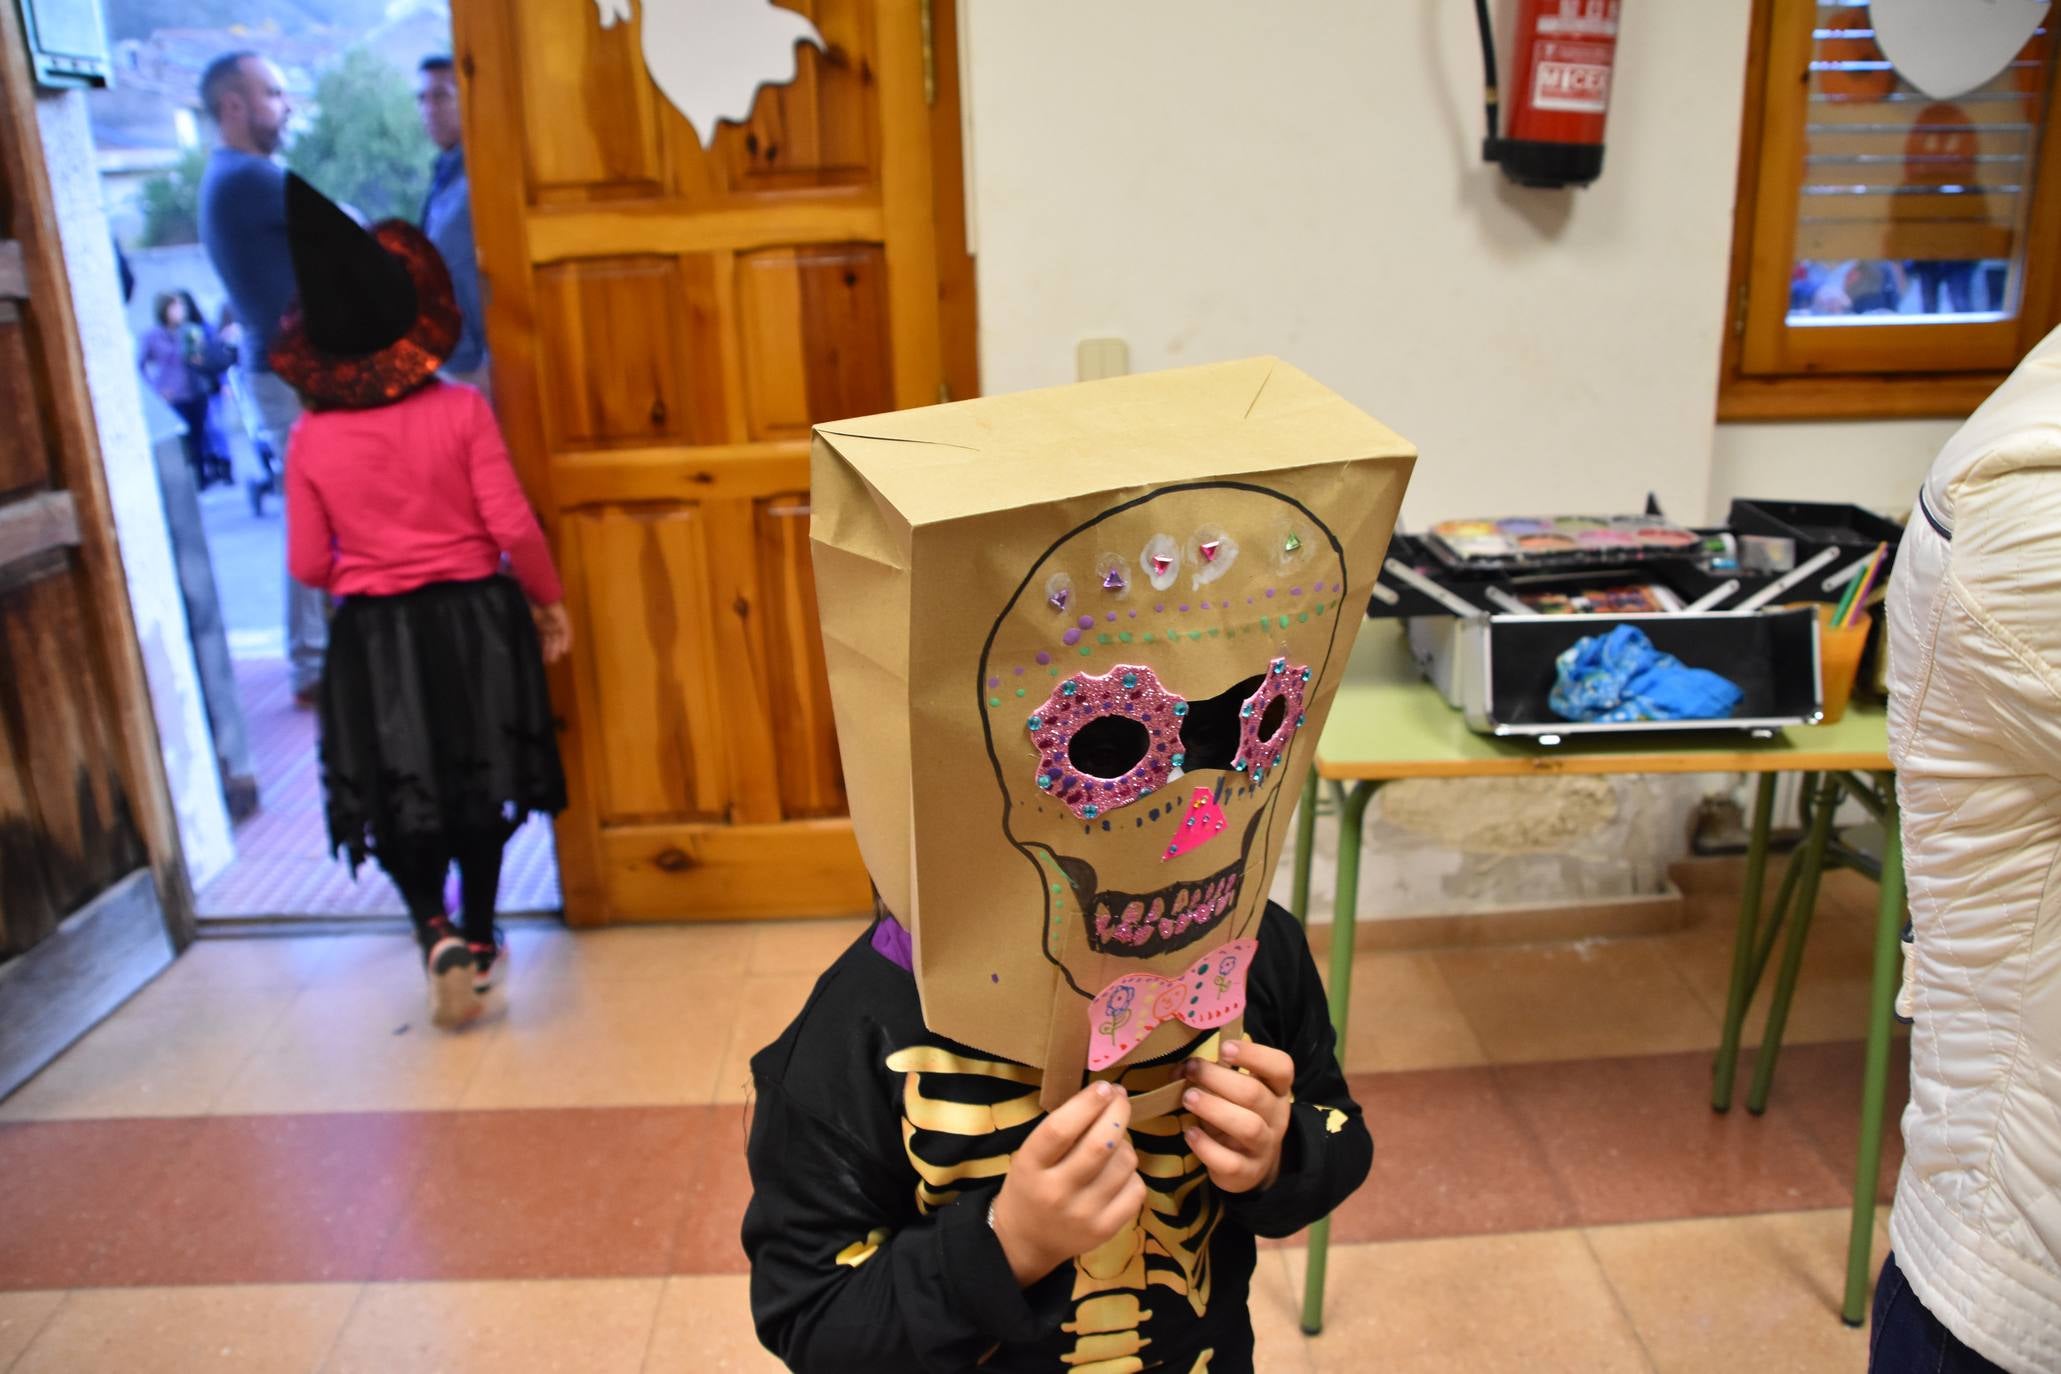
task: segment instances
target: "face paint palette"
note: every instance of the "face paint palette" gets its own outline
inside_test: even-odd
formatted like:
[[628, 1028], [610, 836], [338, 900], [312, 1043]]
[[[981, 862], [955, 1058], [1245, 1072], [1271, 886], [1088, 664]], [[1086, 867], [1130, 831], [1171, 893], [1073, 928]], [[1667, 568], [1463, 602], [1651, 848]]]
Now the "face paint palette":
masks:
[[1451, 520], [1434, 526], [1425, 542], [1437, 559], [1456, 570], [1472, 572], [1508, 571], [1527, 572], [1639, 559], [1694, 556], [1700, 544], [1699, 536], [1664, 519], [1645, 515], [1608, 517], [1590, 516], [1525, 517]]

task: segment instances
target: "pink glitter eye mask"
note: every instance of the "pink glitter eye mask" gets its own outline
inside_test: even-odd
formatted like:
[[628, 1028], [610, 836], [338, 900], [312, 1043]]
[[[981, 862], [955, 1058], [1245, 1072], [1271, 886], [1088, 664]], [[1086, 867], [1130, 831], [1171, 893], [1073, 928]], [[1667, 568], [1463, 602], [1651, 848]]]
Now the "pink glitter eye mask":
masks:
[[1249, 774], [1256, 786], [1276, 766], [1303, 720], [1304, 689], [1311, 671], [1278, 658], [1262, 673], [1207, 701], [1192, 703], [1164, 686], [1150, 666], [1121, 664], [1102, 675], [1078, 673], [1062, 681], [1025, 725], [1038, 752], [1036, 784], [1082, 820], [1094, 820], [1164, 788], [1180, 772], [1222, 767]]

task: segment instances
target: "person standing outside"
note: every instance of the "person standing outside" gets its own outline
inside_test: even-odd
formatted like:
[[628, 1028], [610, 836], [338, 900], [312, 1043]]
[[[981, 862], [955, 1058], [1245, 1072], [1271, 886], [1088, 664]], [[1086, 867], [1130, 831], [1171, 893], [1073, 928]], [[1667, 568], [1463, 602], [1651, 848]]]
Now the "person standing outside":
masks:
[[[221, 55], [206, 67], [199, 87], [202, 106], [218, 127], [220, 142], [210, 155], [201, 184], [199, 218], [203, 245], [247, 332], [240, 358], [246, 388], [272, 452], [283, 455], [302, 408], [293, 389], [273, 373], [267, 356], [296, 289], [285, 221], [285, 170], [276, 159], [291, 110], [279, 67], [254, 52], [240, 51]], [[306, 708], [315, 704], [328, 636], [326, 594], [287, 578], [285, 633], [295, 701]]]
[[473, 234], [458, 92], [453, 59], [445, 54], [423, 58], [418, 70], [417, 105], [427, 135], [439, 150], [421, 217], [421, 226], [448, 266], [463, 322], [461, 336], [441, 375], [489, 391], [489, 377], [480, 282]]
[[138, 365], [147, 382], [178, 416], [185, 428], [181, 441], [196, 493], [208, 487], [210, 473], [206, 445], [208, 394], [191, 359], [188, 338], [192, 320], [180, 292], [161, 292], [155, 300], [156, 325], [144, 334], [138, 349]]

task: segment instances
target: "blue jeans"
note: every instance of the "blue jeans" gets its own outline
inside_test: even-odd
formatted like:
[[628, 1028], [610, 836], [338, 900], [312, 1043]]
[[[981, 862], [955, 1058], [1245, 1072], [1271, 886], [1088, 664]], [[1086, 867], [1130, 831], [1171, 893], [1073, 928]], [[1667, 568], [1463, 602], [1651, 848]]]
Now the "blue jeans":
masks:
[[1887, 1257], [1878, 1282], [1873, 1305], [1869, 1374], [2004, 1374], [2000, 1367], [1968, 1348], [1923, 1306], [1900, 1271], [1893, 1253]]
[[[324, 591], [303, 585], [286, 577], [285, 635], [293, 689], [298, 694], [312, 693], [320, 683], [328, 638], [328, 597]], [[301, 411], [297, 395], [286, 382], [269, 372], [254, 372], [245, 374], [251, 397], [282, 471], [286, 460], [288, 436]]]

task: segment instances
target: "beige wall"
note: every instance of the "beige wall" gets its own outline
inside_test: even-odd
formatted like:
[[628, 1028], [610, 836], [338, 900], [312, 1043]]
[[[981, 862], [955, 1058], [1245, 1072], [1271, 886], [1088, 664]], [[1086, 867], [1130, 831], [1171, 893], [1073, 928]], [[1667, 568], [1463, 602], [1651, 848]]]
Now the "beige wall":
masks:
[[1717, 425], [1711, 476], [1711, 507], [1721, 515], [1735, 496], [1778, 496], [1796, 499], [1850, 501], [1898, 516], [1910, 509], [1921, 480], [1945, 440], [1959, 427], [1957, 420], [1924, 420]]
[[1651, 488], [1679, 518], [1720, 515], [1733, 494], [1844, 497], [1901, 509], [1948, 425], [1917, 424], [1716, 426], [1712, 410], [1727, 274], [1748, 5], [1628, 5], [1603, 178], [1584, 192], [1517, 191], [1479, 160], [1481, 70], [1470, 5], [1453, 0], [1317, 0], [1265, 5], [1243, 0], [967, 0], [968, 114], [985, 388], [999, 392], [1072, 380], [1076, 342], [1105, 334], [1126, 339], [1135, 371], [1272, 351], [1292, 359], [1417, 442], [1424, 452], [1404, 513], [1412, 524], [1462, 514], [1636, 509]]

